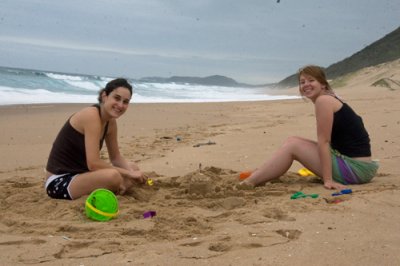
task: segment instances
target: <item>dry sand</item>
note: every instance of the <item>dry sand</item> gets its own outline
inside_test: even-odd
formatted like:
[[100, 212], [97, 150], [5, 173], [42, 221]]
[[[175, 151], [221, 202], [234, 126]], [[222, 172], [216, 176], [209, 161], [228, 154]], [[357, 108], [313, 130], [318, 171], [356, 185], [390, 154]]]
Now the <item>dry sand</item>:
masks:
[[[315, 124], [312, 103], [296, 100], [264, 102], [177, 104], [133, 104], [125, 116], [119, 120], [120, 148], [126, 157], [137, 162], [141, 168], [153, 177], [154, 185], [135, 188], [126, 195], [119, 197], [120, 216], [108, 222], [95, 222], [88, 219], [84, 212], [85, 197], [74, 201], [51, 200], [44, 191], [44, 168], [50, 148], [55, 136], [67, 117], [84, 105], [24, 105], [0, 107], [0, 161], [0, 265], [266, 265], [400, 265], [400, 189], [400, 99], [399, 90], [370, 86], [377, 80], [387, 78], [395, 82], [400, 80], [400, 61], [365, 69], [345, 79], [346, 85], [336, 90], [363, 118], [372, 140], [373, 158], [381, 160], [378, 176], [367, 185], [349, 186], [353, 191], [352, 195], [339, 196], [343, 201], [329, 204], [332, 191], [325, 190], [316, 177], [301, 178], [296, 174], [301, 165], [295, 163], [289, 172], [277, 181], [252, 190], [237, 190], [238, 172], [258, 167], [288, 136], [297, 135], [315, 139]], [[290, 196], [297, 191], [308, 193], [318, 193], [320, 197], [291, 200]], [[150, 219], [144, 219], [142, 214], [151, 209], [158, 214]], [[288, 93], [297, 94], [296, 88]], [[215, 145], [204, 145], [210, 141]]]

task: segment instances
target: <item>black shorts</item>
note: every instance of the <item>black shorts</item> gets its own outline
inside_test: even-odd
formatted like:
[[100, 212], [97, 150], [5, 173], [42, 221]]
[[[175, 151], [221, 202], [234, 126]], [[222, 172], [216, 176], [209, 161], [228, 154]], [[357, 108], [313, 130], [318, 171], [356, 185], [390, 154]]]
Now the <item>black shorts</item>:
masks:
[[69, 185], [72, 180], [77, 174], [73, 174], [67, 173], [68, 174], [60, 175], [54, 175], [49, 177], [48, 180], [52, 180], [47, 184], [46, 182], [46, 190], [49, 197], [57, 199], [61, 199], [72, 200], [72, 198], [69, 192]]

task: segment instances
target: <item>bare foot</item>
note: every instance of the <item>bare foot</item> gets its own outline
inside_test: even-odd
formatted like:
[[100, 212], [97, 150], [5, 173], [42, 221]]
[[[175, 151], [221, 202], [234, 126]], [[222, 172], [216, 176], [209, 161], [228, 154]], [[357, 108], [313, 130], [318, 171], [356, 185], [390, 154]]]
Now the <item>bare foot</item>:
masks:
[[126, 192], [126, 188], [124, 184], [121, 184], [118, 192], [119, 195], [124, 195]]
[[254, 189], [255, 186], [252, 184], [248, 182], [244, 181], [240, 182], [240, 183], [236, 185], [236, 188], [239, 190], [250, 190]]

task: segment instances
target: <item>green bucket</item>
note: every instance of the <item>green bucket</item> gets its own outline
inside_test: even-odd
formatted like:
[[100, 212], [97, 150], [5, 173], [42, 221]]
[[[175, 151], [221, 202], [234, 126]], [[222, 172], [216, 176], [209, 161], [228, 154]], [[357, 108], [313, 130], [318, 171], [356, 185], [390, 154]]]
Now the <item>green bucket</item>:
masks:
[[110, 220], [118, 215], [118, 201], [116, 197], [112, 191], [105, 189], [97, 189], [90, 194], [86, 200], [85, 207], [86, 216], [92, 220], [101, 221], [106, 221]]

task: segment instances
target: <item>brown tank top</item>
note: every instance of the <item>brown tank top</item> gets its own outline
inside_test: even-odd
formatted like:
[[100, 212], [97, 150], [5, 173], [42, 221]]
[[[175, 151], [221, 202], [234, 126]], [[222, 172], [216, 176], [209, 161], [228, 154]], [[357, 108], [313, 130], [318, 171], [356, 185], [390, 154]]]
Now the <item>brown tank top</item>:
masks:
[[[46, 170], [54, 174], [59, 174], [70, 173], [75, 174], [87, 172], [89, 171], [87, 164], [86, 157], [85, 143], [84, 139], [84, 135], [76, 130], [70, 123], [70, 117], [64, 125], [58, 134], [53, 144], [49, 157], [46, 168]], [[107, 122], [104, 133], [100, 140], [99, 147], [99, 151], [103, 147], [104, 140], [108, 130], [108, 122]], [[92, 105], [98, 109], [101, 118], [100, 105]]]
[[332, 148], [338, 150], [342, 154], [351, 157], [371, 157], [371, 151], [370, 140], [369, 135], [364, 125], [361, 117], [355, 113], [351, 107], [337, 98], [344, 105], [338, 111], [334, 113], [334, 117], [331, 136], [331, 144]]

